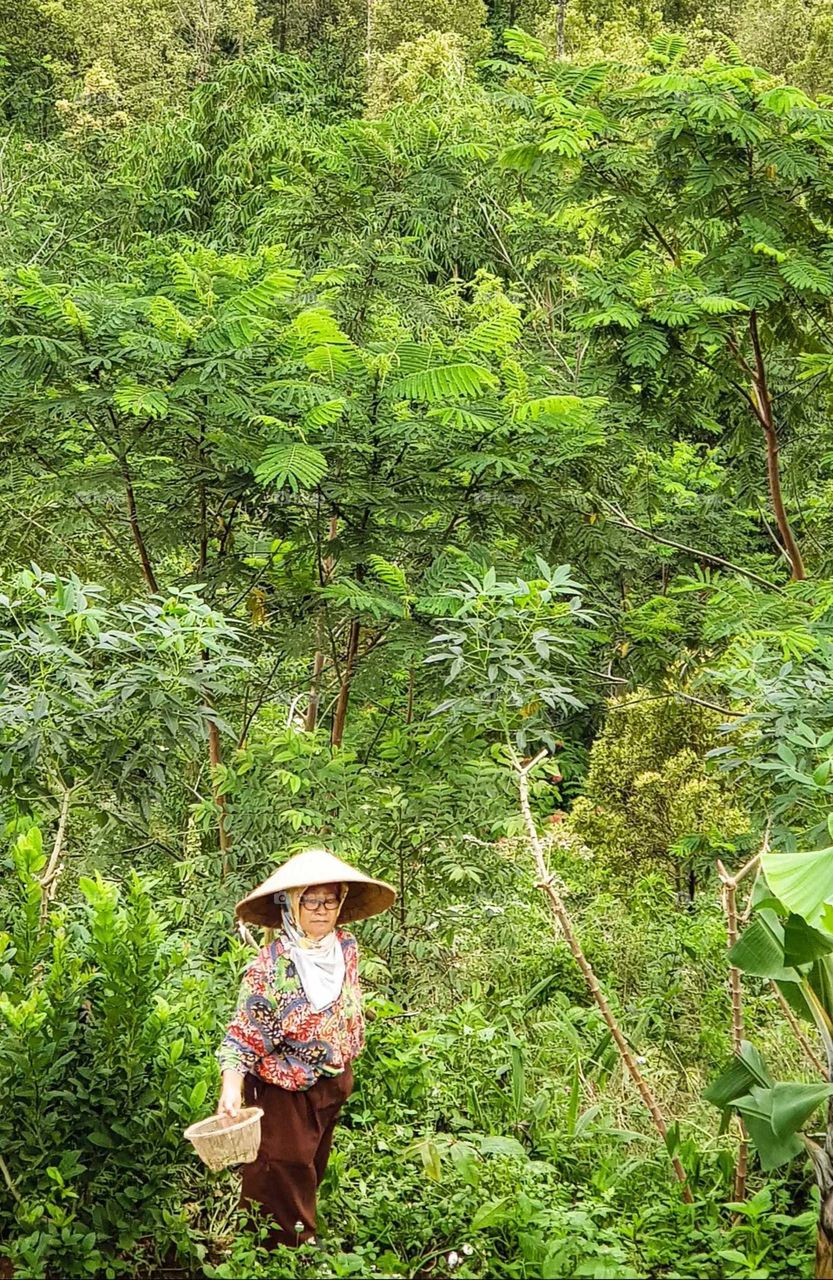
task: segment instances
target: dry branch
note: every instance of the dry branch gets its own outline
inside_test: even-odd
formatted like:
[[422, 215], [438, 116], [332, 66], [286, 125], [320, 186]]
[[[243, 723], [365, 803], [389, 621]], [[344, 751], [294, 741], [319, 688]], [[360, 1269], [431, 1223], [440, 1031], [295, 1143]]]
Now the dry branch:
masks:
[[784, 1015], [792, 1029], [802, 1049], [822, 1077], [827, 1081], [827, 1069], [822, 1060], [812, 1047], [799, 1022], [779, 988], [776, 982], [772, 980], [771, 985]]
[[[624, 1064], [648, 1111], [655, 1128], [668, 1148], [668, 1127], [652, 1090], [640, 1071], [629, 1046], [579, 942], [571, 917], [546, 865], [542, 847], [532, 814], [529, 798], [528, 774], [549, 753], [542, 751], [526, 765], [515, 756], [514, 765], [518, 775], [520, 804], [538, 874], [537, 886], [544, 892], [573, 956], [606, 1023]], [[672, 1155], [671, 1159], [675, 1174], [682, 1185], [684, 1201], [694, 1203], [684, 1168], [678, 1156]]]
[[40, 925], [45, 924], [47, 916], [49, 903], [53, 898], [56, 890], [58, 878], [64, 864], [60, 861], [63, 850], [72, 790], [65, 787], [62, 798], [58, 827], [49, 860], [45, 869], [39, 880], [41, 891], [40, 914]]

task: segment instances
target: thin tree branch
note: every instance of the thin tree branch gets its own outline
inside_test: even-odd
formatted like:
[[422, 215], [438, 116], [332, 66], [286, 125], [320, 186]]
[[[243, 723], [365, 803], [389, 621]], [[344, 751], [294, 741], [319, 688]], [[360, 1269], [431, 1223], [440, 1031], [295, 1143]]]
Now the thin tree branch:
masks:
[[779, 594], [786, 594], [780, 586], [745, 568], [716, 555], [659, 535], [636, 524], [618, 507], [603, 500], [599, 500], [608, 512], [613, 514], [614, 521], [624, 528], [658, 544], [668, 546], [722, 567], [727, 568]]
[[15, 1184], [12, 1179], [4, 1158], [0, 1154], [0, 1172], [12, 1197], [20, 1204], [22, 1198]]
[[39, 878], [41, 892], [40, 913], [40, 923], [42, 927], [45, 923], [47, 918], [49, 903], [54, 896], [58, 877], [63, 865], [60, 861], [63, 850], [72, 789], [65, 787], [62, 797], [58, 826], [50, 857], [44, 872]]

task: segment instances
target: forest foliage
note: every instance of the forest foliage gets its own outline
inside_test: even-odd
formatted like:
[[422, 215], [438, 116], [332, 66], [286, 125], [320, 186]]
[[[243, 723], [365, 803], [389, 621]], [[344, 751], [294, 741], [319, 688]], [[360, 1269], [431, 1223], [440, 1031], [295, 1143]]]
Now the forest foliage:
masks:
[[[833, 1061], [833, 824], [832, 474], [833, 26], [824, 2], [623, 4], [618, 0], [427, 0], [409, 9], [384, 0], [27, 1], [0, 5], [0, 454], [0, 1264], [4, 1275], [769, 1276], [827, 1271], [833, 1259], [833, 1138], [824, 1125]], [[321, 1198], [322, 1249], [269, 1257], [237, 1219], [235, 1175], [208, 1176], [181, 1139], [184, 1127], [216, 1104], [214, 1053], [249, 949], [232, 925], [233, 903], [284, 856], [315, 840], [397, 885], [395, 910], [359, 927], [370, 1034]], [[667, 1125], [659, 1137], [633, 1073], [642, 1077]]]

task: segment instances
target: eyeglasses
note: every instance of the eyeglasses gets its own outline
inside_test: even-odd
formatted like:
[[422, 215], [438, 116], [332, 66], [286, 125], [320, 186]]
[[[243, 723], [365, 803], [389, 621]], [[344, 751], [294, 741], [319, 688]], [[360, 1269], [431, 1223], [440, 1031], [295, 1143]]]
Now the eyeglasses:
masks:
[[340, 900], [337, 896], [317, 897], [301, 896], [300, 905], [307, 910], [312, 911], [316, 911], [324, 907], [328, 912], [335, 911], [340, 905]]

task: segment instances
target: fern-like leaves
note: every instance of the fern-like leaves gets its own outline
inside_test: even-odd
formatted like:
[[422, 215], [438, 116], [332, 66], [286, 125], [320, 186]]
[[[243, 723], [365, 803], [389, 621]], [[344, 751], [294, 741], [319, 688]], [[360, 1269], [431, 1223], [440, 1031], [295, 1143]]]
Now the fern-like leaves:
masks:
[[319, 450], [302, 443], [269, 445], [264, 451], [255, 473], [256, 480], [263, 485], [274, 485], [278, 488], [289, 487], [293, 492], [316, 487], [327, 471], [327, 460]]
[[499, 384], [495, 375], [483, 367], [470, 362], [461, 362], [436, 367], [413, 373], [396, 381], [392, 388], [392, 394], [398, 399], [430, 404], [452, 398], [476, 397], [488, 391], [495, 391]]

